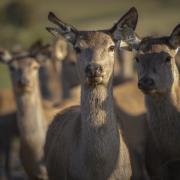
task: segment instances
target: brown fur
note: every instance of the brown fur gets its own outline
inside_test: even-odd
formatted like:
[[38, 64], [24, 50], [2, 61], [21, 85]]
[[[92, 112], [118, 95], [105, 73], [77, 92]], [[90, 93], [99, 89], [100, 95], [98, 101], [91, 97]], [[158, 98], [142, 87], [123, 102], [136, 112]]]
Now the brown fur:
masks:
[[[128, 22], [133, 24], [136, 20], [135, 12], [132, 9], [132, 13], [127, 13], [111, 30], [99, 31], [78, 31], [73, 27], [64, 23], [51, 13], [49, 15], [50, 20], [59, 26], [58, 28], [48, 28], [49, 31], [54, 34], [60, 33], [73, 44], [78, 54], [77, 67], [81, 82], [81, 106], [67, 109], [58, 115], [56, 117], [48, 129], [45, 148], [45, 155], [49, 177], [53, 180], [60, 179], [93, 179], [95, 180], [106, 179], [110, 180], [115, 179], [129, 179], [131, 174], [129, 152], [120, 129], [115, 112], [112, 94], [112, 79], [114, 60], [114, 41], [118, 36], [119, 31], [118, 27]], [[134, 179], [149, 178], [145, 174], [141, 173], [145, 176], [135, 176], [138, 174], [133, 174], [132, 178]], [[95, 68], [100, 68], [97, 72]], [[96, 74], [94, 78], [93, 72]]]
[[9, 64], [16, 100], [17, 105], [18, 121], [20, 131], [21, 141], [21, 146], [20, 150], [21, 160], [24, 167], [29, 177], [34, 179], [47, 179], [46, 169], [44, 166], [43, 158], [44, 154], [43, 150], [45, 134], [46, 134], [46, 129], [48, 125], [52, 120], [59, 110], [63, 108], [63, 105], [59, 108], [54, 108], [52, 102], [48, 101], [42, 101], [39, 87], [39, 82], [38, 73], [39, 65], [36, 60], [29, 57], [22, 59], [15, 59]]
[[116, 109], [117, 117], [119, 121], [121, 130], [124, 138], [129, 150], [130, 154], [131, 162], [132, 166], [132, 170], [135, 177], [139, 177], [139, 179], [144, 176], [147, 178], [148, 174], [146, 169], [145, 158], [145, 154], [146, 141], [148, 129], [146, 121], [146, 110], [144, 102], [144, 97], [140, 91], [137, 87], [136, 81], [131, 81], [115, 87], [113, 90], [113, 92], [116, 104]]
[[1, 90], [0, 93], [0, 114], [4, 114], [5, 112], [5, 114], [9, 112], [12, 112], [16, 110], [16, 106], [14, 96], [13, 91], [8, 89], [3, 89], [5, 90]]
[[159, 155], [161, 158], [161, 167], [162, 167], [168, 164], [169, 170], [169, 179], [178, 179], [180, 178], [179, 174], [180, 164], [176, 163], [172, 163], [172, 169], [171, 166], [171, 162], [179, 160], [180, 156], [179, 129], [180, 125], [179, 121], [180, 115], [179, 111], [180, 107], [179, 99], [180, 95], [179, 86], [179, 73], [176, 64], [175, 60], [176, 50], [179, 46], [179, 36], [178, 32], [180, 28], [178, 25], [173, 32], [170, 37], [154, 38], [147, 38], [142, 41], [139, 48], [139, 52], [137, 58], [137, 62], [139, 83], [144, 78], [150, 78], [154, 83], [150, 86], [146, 87], [146, 89], [140, 86], [145, 94], [145, 99], [148, 112], [148, 124], [152, 133], [155, 142], [158, 149], [160, 153]]

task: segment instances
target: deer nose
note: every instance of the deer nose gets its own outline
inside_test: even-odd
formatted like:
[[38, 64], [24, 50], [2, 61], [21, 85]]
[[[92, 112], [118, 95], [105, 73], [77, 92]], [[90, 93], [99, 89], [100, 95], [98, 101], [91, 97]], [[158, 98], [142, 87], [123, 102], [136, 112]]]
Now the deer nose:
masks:
[[101, 65], [97, 64], [90, 64], [86, 67], [85, 72], [86, 76], [91, 77], [98, 77], [102, 75], [103, 69]]
[[19, 85], [22, 86], [27, 86], [29, 84], [29, 80], [28, 80], [25, 78], [20, 78], [18, 82]]
[[138, 85], [139, 89], [145, 90], [149, 90], [153, 88], [155, 84], [154, 80], [152, 78], [144, 77], [145, 78], [141, 78], [138, 82]]

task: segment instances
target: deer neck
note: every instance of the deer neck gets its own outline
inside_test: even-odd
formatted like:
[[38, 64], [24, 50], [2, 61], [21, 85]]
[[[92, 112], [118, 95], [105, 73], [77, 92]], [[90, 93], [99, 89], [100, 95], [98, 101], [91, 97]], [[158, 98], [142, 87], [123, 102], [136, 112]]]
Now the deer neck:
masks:
[[[177, 141], [178, 133], [175, 129], [180, 126], [180, 92], [179, 77], [178, 72], [173, 72], [175, 73], [174, 80], [171, 90], [165, 94], [151, 97], [147, 95], [146, 96], [145, 98], [148, 111], [148, 116], [149, 126], [152, 130], [156, 137], [155, 139], [158, 140], [158, 144], [162, 149], [167, 150], [166, 154], [170, 155], [171, 154], [179, 155], [180, 145]], [[174, 147], [174, 144], [177, 144], [177, 147]]]
[[[112, 88], [111, 83], [107, 88], [103, 86], [99, 86], [95, 88], [91, 89], [90, 88], [82, 87], [81, 92], [81, 108], [82, 130], [82, 135], [84, 139], [84, 144], [89, 154], [86, 156], [93, 156], [95, 154], [102, 158], [106, 159], [109, 163], [114, 158], [114, 162], [118, 159], [117, 156], [119, 149], [119, 133], [117, 124], [114, 111], [113, 104], [112, 92]], [[114, 153], [113, 158], [112, 155], [112, 150]], [[106, 158], [111, 156], [111, 159]], [[111, 147], [112, 148], [107, 148], [107, 147]]]
[[107, 88], [103, 86], [100, 86], [96, 87], [91, 89], [91, 88], [82, 87], [81, 94], [81, 116], [83, 120], [85, 125], [86, 125], [90, 128], [94, 128], [97, 129], [107, 125], [111, 126], [115, 126], [116, 123], [115, 118], [113, 106], [112, 89], [112, 87], [111, 86]]
[[18, 119], [18, 123], [20, 131], [21, 139], [29, 142], [30, 140], [34, 141], [38, 139], [39, 137], [39, 139], [44, 141], [46, 129], [46, 123], [42, 106], [41, 93], [40, 95], [39, 84], [38, 75], [34, 83], [34, 87], [29, 92], [25, 92], [22, 94], [20, 94], [16, 93], [17, 109]]

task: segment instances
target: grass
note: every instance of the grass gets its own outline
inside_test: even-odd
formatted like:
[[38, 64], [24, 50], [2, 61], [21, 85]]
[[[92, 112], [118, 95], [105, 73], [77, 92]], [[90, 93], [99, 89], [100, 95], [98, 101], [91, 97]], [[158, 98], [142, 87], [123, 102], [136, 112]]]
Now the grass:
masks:
[[[90, 0], [92, 1], [84, 0], [30, 0], [18, 0], [26, 3], [29, 8], [29, 11], [31, 19], [30, 25], [24, 28], [20, 27], [16, 27], [3, 21], [3, 18], [0, 18], [0, 26], [1, 24], [0, 33], [0, 41], [1, 47], [12, 48], [14, 45], [19, 44], [25, 48], [27, 48], [37, 39], [42, 39], [46, 41], [51, 41], [51, 37], [48, 32], [44, 31], [46, 26], [50, 25], [47, 19], [47, 15], [50, 10], [54, 12], [65, 21], [69, 22], [80, 29], [97, 29], [110, 27], [112, 23], [119, 19], [131, 6], [136, 6], [139, 12], [139, 20], [138, 24], [137, 31], [141, 36], [149, 35], [153, 33], [164, 34], [169, 34], [175, 25], [179, 23], [180, 15], [179, 8], [180, 2], [177, 0], [125, 0], [127, 1], [119, 0]], [[9, 81], [8, 74], [4, 66], [0, 66], [0, 88], [6, 88], [11, 86]], [[14, 0], [0, 0], [0, 12], [3, 12], [7, 4]], [[0, 13], [0, 17], [4, 17], [2, 13]]]

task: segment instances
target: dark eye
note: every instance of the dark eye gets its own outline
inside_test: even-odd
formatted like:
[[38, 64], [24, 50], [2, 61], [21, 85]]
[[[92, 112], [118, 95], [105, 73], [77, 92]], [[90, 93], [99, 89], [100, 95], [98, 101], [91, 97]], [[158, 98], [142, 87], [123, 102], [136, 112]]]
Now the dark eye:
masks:
[[139, 57], [135, 57], [136, 62], [139, 63], [140, 59]]
[[109, 52], [114, 52], [115, 48], [115, 46], [113, 45], [108, 48]]
[[169, 56], [167, 57], [166, 57], [165, 61], [166, 63], [170, 63], [171, 61], [171, 57]]
[[77, 54], [81, 53], [81, 48], [79, 47], [74, 47], [75, 50]]

